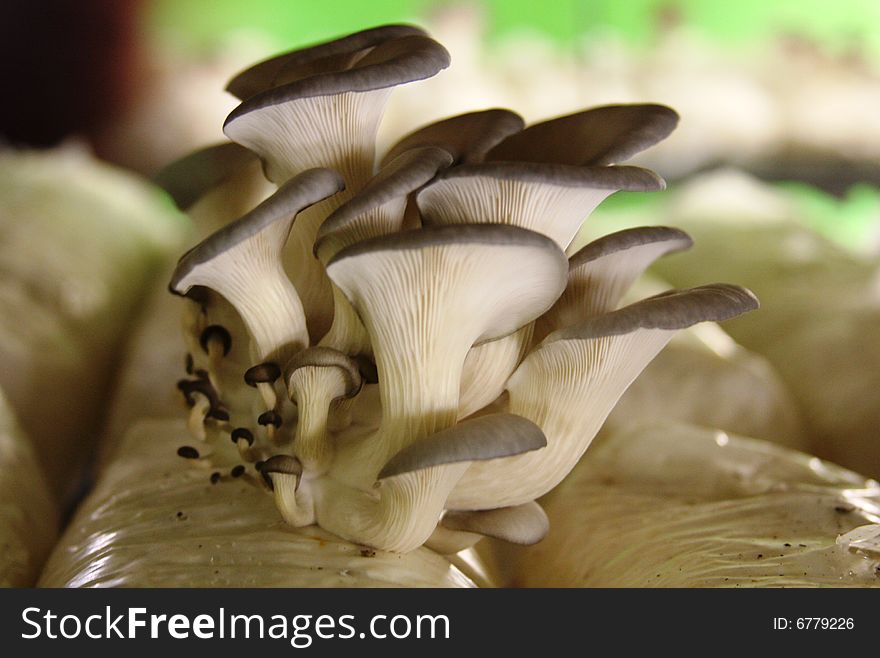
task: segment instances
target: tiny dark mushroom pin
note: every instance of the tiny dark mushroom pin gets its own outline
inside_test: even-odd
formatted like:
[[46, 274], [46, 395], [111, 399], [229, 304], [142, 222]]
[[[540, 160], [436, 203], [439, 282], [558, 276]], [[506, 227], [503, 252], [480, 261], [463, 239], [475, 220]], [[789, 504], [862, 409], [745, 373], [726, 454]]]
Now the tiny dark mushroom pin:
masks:
[[255, 441], [254, 437], [251, 431], [243, 427], [238, 427], [233, 430], [230, 437], [233, 444], [237, 446], [240, 456], [246, 461], [252, 461], [251, 457], [252, 453], [251, 449]]

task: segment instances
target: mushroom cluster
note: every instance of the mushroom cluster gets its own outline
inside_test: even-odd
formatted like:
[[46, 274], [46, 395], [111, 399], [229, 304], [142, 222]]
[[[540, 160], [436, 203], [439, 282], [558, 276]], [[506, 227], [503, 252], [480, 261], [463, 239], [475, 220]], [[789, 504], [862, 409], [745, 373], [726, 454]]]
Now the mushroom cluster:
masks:
[[[663, 179], [647, 169], [617, 164], [666, 137], [678, 122], [674, 110], [652, 104], [603, 106], [527, 126], [517, 114], [503, 109], [476, 111], [433, 123], [405, 136], [377, 160], [375, 138], [385, 103], [394, 87], [434, 76], [450, 63], [447, 51], [417, 27], [389, 24], [263, 61], [234, 77], [227, 89], [242, 100], [223, 126], [232, 143], [207, 148], [170, 166], [159, 179], [183, 209], [216, 229], [178, 261], [169, 290], [186, 298], [187, 374], [178, 386], [191, 408], [189, 426], [200, 447], [183, 446], [178, 454], [212, 470], [211, 482], [220, 482], [222, 468], [271, 491], [283, 520], [296, 527], [316, 525], [356, 544], [403, 553], [425, 544], [443, 553], [455, 553], [487, 535], [522, 544], [538, 542], [547, 531], [547, 518], [535, 500], [556, 486], [575, 465], [626, 388], [678, 330], [703, 321], [721, 321], [757, 307], [756, 297], [742, 287], [720, 284], [667, 292], [618, 309], [625, 290], [655, 258], [690, 246], [689, 236], [673, 228], [639, 228], [608, 235], [571, 254], [566, 252], [591, 210], [616, 190], [662, 190]], [[258, 163], [274, 190], [267, 198]]]

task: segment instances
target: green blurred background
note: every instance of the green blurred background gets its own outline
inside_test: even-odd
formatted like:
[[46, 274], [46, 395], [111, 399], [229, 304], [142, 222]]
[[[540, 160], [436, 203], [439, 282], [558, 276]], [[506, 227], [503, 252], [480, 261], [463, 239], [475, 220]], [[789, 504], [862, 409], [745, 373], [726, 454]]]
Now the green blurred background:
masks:
[[636, 44], [649, 42], [655, 33], [658, 18], [675, 15], [719, 42], [737, 47], [770, 38], [779, 33], [797, 33], [821, 42], [831, 49], [847, 51], [857, 46], [876, 56], [880, 54], [880, 3], [875, 0], [738, 0], [734, 2], [723, 0], [555, 0], [541, 3], [530, 0], [480, 0], [476, 2], [426, 0], [249, 0], [156, 0], [149, 9], [150, 20], [156, 28], [193, 45], [207, 46], [215, 43], [219, 36], [235, 30], [249, 29], [261, 32], [284, 44], [300, 44], [382, 23], [404, 21], [421, 21], [433, 11], [451, 5], [478, 5], [486, 16], [489, 40], [522, 30], [538, 32], [560, 44], [569, 44], [597, 32], [612, 30]]

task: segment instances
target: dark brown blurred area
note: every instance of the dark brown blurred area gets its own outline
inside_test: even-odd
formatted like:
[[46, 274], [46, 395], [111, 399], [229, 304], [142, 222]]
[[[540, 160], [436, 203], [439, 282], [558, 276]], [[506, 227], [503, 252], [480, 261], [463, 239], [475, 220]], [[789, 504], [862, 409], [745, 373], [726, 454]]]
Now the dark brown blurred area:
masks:
[[0, 139], [17, 146], [48, 147], [74, 135], [87, 138], [100, 155], [102, 132], [125, 111], [134, 95], [136, 82], [143, 67], [138, 28], [144, 0], [4, 0], [0, 5], [0, 83], [4, 92], [0, 110]]

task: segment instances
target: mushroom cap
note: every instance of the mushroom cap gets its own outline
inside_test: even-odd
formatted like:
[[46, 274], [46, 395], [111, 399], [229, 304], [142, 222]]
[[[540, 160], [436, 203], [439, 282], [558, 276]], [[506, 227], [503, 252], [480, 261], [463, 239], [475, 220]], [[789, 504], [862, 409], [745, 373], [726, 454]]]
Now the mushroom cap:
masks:
[[228, 419], [228, 415], [223, 408], [222, 402], [217, 392], [207, 379], [196, 379], [194, 380], [184, 379], [177, 382], [177, 387], [184, 396], [187, 404], [191, 407], [195, 402], [194, 394], [201, 394], [208, 400], [210, 408], [206, 416], [222, 420]]
[[244, 380], [247, 385], [254, 387], [261, 383], [274, 383], [281, 375], [280, 367], [274, 362], [265, 362], [249, 367], [244, 374]]
[[554, 330], [579, 323], [588, 317], [614, 310], [633, 283], [655, 260], [664, 255], [689, 248], [693, 244], [689, 235], [677, 229], [659, 226], [650, 226], [628, 229], [610, 234], [589, 243], [573, 254], [569, 260], [569, 275], [566, 290], [551, 310], [539, 319], [536, 334], [538, 340]]
[[274, 484], [270, 476], [273, 474], [290, 475], [295, 476], [298, 480], [303, 471], [302, 464], [293, 456], [282, 454], [277, 454], [260, 463], [257, 469], [270, 489], [274, 490]]
[[155, 183], [169, 194], [179, 209], [185, 212], [207, 193], [238, 173], [246, 166], [259, 163], [259, 158], [255, 153], [233, 142], [227, 142], [205, 147], [173, 162], [161, 170], [153, 179]]
[[652, 226], [627, 229], [608, 234], [587, 244], [570, 257], [569, 262], [570, 270], [574, 270], [586, 264], [600, 258], [638, 247], [663, 243], [663, 254], [684, 250], [692, 247], [693, 241], [688, 234], [677, 228], [662, 226]]
[[544, 184], [565, 187], [588, 187], [596, 189], [639, 191], [653, 191], [662, 189], [666, 186], [662, 178], [651, 170], [632, 166], [584, 166], [538, 162], [495, 161], [455, 166], [438, 174], [438, 181], [421, 192], [419, 197], [433, 193], [440, 189], [444, 181], [482, 177], [521, 182]]
[[718, 283], [685, 290], [672, 290], [645, 299], [620, 309], [592, 317], [578, 325], [558, 330], [547, 336], [539, 347], [561, 340], [583, 340], [625, 334], [642, 329], [658, 329], [672, 331], [685, 328], [704, 321], [723, 321], [759, 308], [758, 298], [749, 290], [735, 285]]
[[220, 324], [213, 324], [206, 327], [201, 333], [199, 337], [199, 343], [204, 352], [208, 352], [210, 339], [215, 337], [221, 340], [223, 347], [223, 356], [228, 355], [232, 347], [232, 338], [228, 330]]
[[486, 160], [520, 161], [554, 163], [576, 165], [605, 165], [624, 161], [668, 136], [678, 124], [678, 114], [669, 107], [655, 104], [625, 104], [603, 106], [533, 124], [507, 138], [487, 153]]
[[349, 68], [363, 51], [372, 48], [385, 41], [406, 36], [424, 36], [425, 32], [418, 27], [400, 24], [391, 24], [368, 29], [342, 37], [285, 53], [262, 61], [248, 68], [234, 76], [227, 85], [226, 90], [242, 101], [258, 93], [312, 75], [341, 70]]
[[319, 228], [315, 245], [316, 253], [322, 240], [331, 233], [342, 230], [364, 215], [393, 200], [405, 197], [434, 178], [438, 172], [451, 164], [453, 160], [452, 156], [444, 149], [433, 147], [423, 147], [408, 150], [386, 164], [372, 180], [352, 198], [334, 211], [326, 218]]
[[641, 168], [624, 166], [593, 167], [525, 162], [486, 162], [455, 167], [441, 173], [436, 180], [422, 189], [415, 197], [424, 225], [470, 223], [509, 224], [539, 232], [554, 240], [563, 249], [567, 249], [585, 220], [596, 206], [611, 194], [621, 189], [644, 191], [660, 189], [665, 184], [655, 173]]
[[350, 398], [357, 394], [363, 385], [363, 381], [358, 364], [353, 358], [335, 349], [321, 346], [314, 346], [301, 351], [292, 357], [285, 366], [285, 378], [288, 382], [295, 371], [305, 367], [330, 368], [337, 368], [343, 373], [345, 382], [345, 393], [339, 397]]
[[496, 108], [487, 110], [466, 113], [444, 119], [424, 126], [406, 135], [391, 147], [381, 160], [383, 166], [409, 149], [430, 146], [442, 148], [451, 153], [456, 163], [468, 163], [480, 161], [487, 152], [508, 136], [522, 130], [525, 124], [521, 116], [509, 110]]
[[450, 530], [474, 533], [521, 545], [532, 545], [538, 543], [547, 535], [550, 525], [547, 515], [537, 502], [532, 501], [520, 505], [489, 510], [473, 511], [449, 511], [442, 520], [441, 525]]
[[237, 119], [253, 111], [304, 98], [333, 95], [348, 92], [366, 92], [390, 87], [431, 77], [450, 64], [449, 54], [440, 44], [420, 33], [383, 41], [346, 69], [322, 72], [259, 92], [249, 97], [230, 113], [224, 124], [224, 130]]
[[[492, 299], [493, 311], [487, 312], [482, 300], [486, 295], [473, 295], [479, 302], [456, 299], [467, 312], [479, 314], [478, 335], [474, 337], [474, 343], [495, 339], [512, 333], [547, 310], [563, 291], [567, 277], [568, 263], [562, 250], [550, 239], [536, 232], [514, 226], [490, 224], [460, 225], [428, 227], [369, 239], [345, 248], [334, 256], [327, 265], [328, 274], [360, 311], [358, 298], [367, 291], [381, 292], [383, 296], [395, 293], [395, 288], [385, 289], [395, 277], [410, 278], [413, 274], [412, 269], [425, 263], [427, 251], [436, 250], [438, 256], [429, 259], [431, 268], [454, 267], [475, 289], [480, 281], [496, 299]], [[439, 273], [432, 281], [449, 289], [447, 274]], [[475, 303], [481, 304], [479, 309], [471, 308]]]
[[280, 187], [278, 191], [244, 216], [221, 229], [185, 253], [178, 262], [169, 285], [170, 290], [177, 294], [185, 294], [190, 286], [183, 282], [195, 267], [209, 261], [233, 247], [247, 240], [277, 221], [290, 220], [305, 208], [344, 189], [344, 183], [340, 175], [332, 170], [315, 168], [301, 173]]
[[255, 441], [253, 434], [250, 430], [244, 427], [239, 427], [232, 430], [230, 438], [232, 442], [236, 444], [239, 440], [243, 439], [247, 442], [249, 446], [253, 445]]
[[541, 429], [530, 420], [513, 414], [499, 413], [470, 419], [417, 441], [404, 448], [389, 460], [378, 475], [379, 480], [442, 465], [474, 461], [480, 461], [515, 455], [545, 447], [546, 439]]

